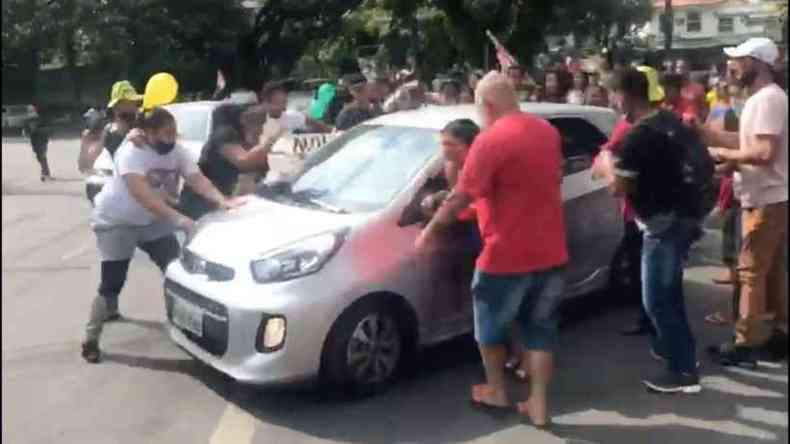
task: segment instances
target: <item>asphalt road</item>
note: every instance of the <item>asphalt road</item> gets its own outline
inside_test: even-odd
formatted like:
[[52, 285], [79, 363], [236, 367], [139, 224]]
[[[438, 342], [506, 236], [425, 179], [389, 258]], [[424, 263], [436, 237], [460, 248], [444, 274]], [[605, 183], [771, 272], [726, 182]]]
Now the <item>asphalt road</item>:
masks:
[[[18, 138], [2, 139], [2, 439], [9, 443], [212, 443], [474, 443], [786, 443], [788, 377], [787, 364], [753, 370], [717, 368], [702, 355], [704, 392], [696, 397], [659, 396], [646, 393], [639, 378], [655, 369], [644, 339], [619, 337], [616, 330], [633, 318], [635, 308], [613, 305], [604, 294], [591, 296], [585, 304], [576, 307], [562, 332], [557, 375], [551, 393], [554, 431], [542, 432], [512, 420], [498, 421], [478, 414], [468, 407], [468, 387], [483, 376], [473, 344], [467, 337], [430, 350], [420, 359], [420, 369], [380, 396], [353, 401], [310, 389], [262, 390], [239, 386], [188, 357], [168, 340], [162, 327], [164, 309], [160, 273], [142, 254], [135, 259], [121, 301], [121, 310], [130, 320], [109, 326], [103, 339], [105, 362], [89, 366], [79, 357], [79, 346], [90, 303], [98, 283], [98, 261], [93, 237], [88, 226], [89, 205], [83, 195], [82, 178], [76, 170], [77, 140], [56, 139], [49, 148], [55, 182], [41, 184], [31, 149]], [[707, 312], [728, 309], [726, 289], [710, 285], [710, 278], [718, 272], [716, 235], [712, 232], [696, 250], [687, 273], [687, 299], [699, 348], [726, 339], [727, 329], [705, 325], [701, 320]]]

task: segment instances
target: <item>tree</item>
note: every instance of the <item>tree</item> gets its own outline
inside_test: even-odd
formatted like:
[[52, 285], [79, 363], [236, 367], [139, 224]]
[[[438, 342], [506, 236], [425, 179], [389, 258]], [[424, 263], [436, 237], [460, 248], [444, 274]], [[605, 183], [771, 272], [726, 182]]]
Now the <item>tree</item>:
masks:
[[313, 42], [328, 38], [342, 28], [344, 16], [361, 5], [364, 0], [263, 0], [255, 16], [252, 29], [240, 38], [234, 60], [233, 81], [249, 88], [257, 89], [262, 81], [275, 77], [283, 77], [290, 73], [307, 48]]

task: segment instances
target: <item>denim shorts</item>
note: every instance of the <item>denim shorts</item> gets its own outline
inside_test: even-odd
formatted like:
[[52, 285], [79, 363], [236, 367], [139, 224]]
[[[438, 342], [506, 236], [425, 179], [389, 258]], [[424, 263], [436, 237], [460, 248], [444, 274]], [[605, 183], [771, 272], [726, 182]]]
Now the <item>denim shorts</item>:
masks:
[[472, 285], [474, 305], [475, 338], [479, 344], [484, 346], [503, 345], [509, 342], [511, 325], [515, 324], [519, 329], [522, 336], [522, 343], [526, 350], [551, 351], [555, 348], [558, 337], [558, 324], [557, 309], [563, 295], [565, 286], [564, 266], [552, 269], [521, 274], [490, 274], [476, 270]]

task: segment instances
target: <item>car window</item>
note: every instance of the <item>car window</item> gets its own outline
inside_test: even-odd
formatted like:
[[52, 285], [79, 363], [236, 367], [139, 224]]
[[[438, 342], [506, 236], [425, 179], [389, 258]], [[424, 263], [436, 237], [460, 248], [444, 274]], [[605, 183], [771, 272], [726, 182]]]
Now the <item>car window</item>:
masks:
[[208, 126], [210, 111], [208, 108], [195, 108], [179, 107], [169, 109], [176, 119], [178, 132], [180, 139], [192, 141], [205, 142], [208, 135]]
[[365, 125], [355, 128], [329, 143], [306, 162], [307, 170], [292, 184], [292, 192], [297, 195], [306, 194], [324, 204], [352, 212], [376, 211], [385, 207], [403, 190], [409, 185], [415, 176], [439, 150], [437, 132], [429, 129], [389, 126], [378, 126]]
[[574, 117], [557, 118], [549, 119], [550, 123], [560, 132], [563, 145], [562, 149], [565, 162], [565, 175], [572, 174], [591, 168], [594, 157], [598, 154], [601, 146], [607, 141], [607, 137], [595, 126], [582, 118]]

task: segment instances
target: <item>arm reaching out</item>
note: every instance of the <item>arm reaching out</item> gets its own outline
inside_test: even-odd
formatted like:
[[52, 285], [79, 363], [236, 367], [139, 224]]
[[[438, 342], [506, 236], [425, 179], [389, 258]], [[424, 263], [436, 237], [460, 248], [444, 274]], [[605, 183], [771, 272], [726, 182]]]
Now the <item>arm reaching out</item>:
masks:
[[135, 199], [141, 205], [159, 218], [168, 220], [181, 229], [188, 231], [192, 229], [194, 222], [188, 217], [179, 212], [166, 203], [164, 199], [150, 188], [145, 176], [138, 174], [127, 174], [123, 176], [130, 193]]

